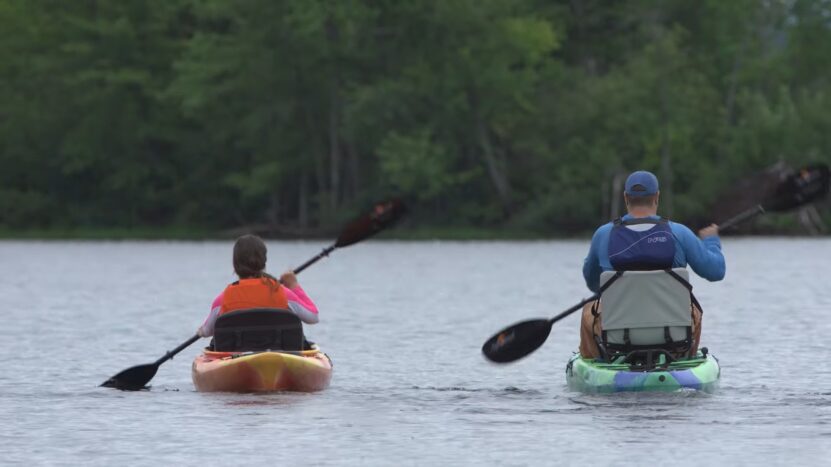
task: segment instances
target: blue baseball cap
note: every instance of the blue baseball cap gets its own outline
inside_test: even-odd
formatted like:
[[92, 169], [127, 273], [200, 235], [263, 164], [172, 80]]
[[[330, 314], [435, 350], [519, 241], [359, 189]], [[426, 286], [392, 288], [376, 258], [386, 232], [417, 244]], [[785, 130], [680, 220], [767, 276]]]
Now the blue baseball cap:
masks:
[[650, 196], [658, 193], [659, 189], [659, 185], [657, 177], [649, 171], [636, 171], [629, 175], [625, 183], [625, 194], [632, 196]]

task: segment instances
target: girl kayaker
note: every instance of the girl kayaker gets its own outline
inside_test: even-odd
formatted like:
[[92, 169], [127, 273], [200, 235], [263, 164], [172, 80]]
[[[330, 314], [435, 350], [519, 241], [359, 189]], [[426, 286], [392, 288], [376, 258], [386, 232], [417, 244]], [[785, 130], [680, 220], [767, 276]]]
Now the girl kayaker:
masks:
[[233, 266], [239, 280], [229, 285], [213, 302], [210, 312], [202, 325], [198, 328], [197, 333], [203, 337], [213, 336], [216, 319], [223, 314], [236, 310], [256, 308], [275, 308], [292, 310], [304, 323], [313, 324], [319, 322], [318, 309], [299, 284], [294, 273], [289, 271], [281, 275], [279, 281], [265, 271], [267, 248], [262, 239], [254, 235], [245, 235], [238, 238], [233, 248]]

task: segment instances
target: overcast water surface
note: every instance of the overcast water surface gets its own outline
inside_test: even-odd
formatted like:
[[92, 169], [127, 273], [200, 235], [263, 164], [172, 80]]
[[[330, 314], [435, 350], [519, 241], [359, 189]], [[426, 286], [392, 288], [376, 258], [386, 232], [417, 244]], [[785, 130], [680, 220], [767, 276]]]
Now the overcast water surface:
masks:
[[[339, 250], [298, 277], [321, 311], [321, 322], [306, 331], [334, 359], [332, 387], [317, 394], [209, 394], [194, 392], [189, 367], [205, 341], [195, 344], [161, 367], [149, 391], [125, 392], [97, 387], [102, 381], [128, 366], [151, 362], [195, 333], [216, 294], [232, 281], [231, 242], [0, 242], [0, 298], [3, 308], [0, 342], [6, 353], [0, 376], [0, 465], [500, 465], [819, 465], [831, 457], [831, 239], [725, 239], [728, 274], [721, 284], [692, 280], [705, 311], [703, 342], [722, 362], [722, 384], [716, 393], [584, 395], [567, 390], [563, 366], [579, 342], [577, 313], [556, 324], [546, 345], [526, 359], [508, 366], [489, 365], [479, 353], [482, 342], [503, 326], [519, 320], [554, 315], [588, 295], [580, 271], [588, 241], [502, 242], [368, 242]], [[326, 245], [315, 242], [269, 242], [269, 268], [274, 274], [302, 263]]]

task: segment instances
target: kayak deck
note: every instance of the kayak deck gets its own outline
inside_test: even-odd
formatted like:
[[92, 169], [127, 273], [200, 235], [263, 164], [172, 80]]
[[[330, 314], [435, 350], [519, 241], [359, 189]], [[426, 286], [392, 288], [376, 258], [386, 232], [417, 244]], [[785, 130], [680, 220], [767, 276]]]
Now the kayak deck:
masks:
[[577, 353], [571, 358], [566, 366], [566, 377], [569, 388], [576, 391], [595, 393], [605, 393], [635, 391], [673, 391], [688, 389], [711, 392], [716, 389], [720, 376], [720, 367], [717, 359], [713, 355], [699, 353], [695, 358], [676, 360], [661, 368], [645, 371], [633, 371], [631, 365], [618, 359], [614, 362], [601, 362], [594, 359], [585, 359]]
[[201, 392], [262, 392], [285, 391], [313, 392], [322, 390], [329, 386], [332, 374], [332, 366], [330, 358], [318, 349], [293, 352], [275, 352], [271, 351], [253, 352], [215, 352], [206, 350], [194, 360], [192, 367], [192, 379], [197, 390]]

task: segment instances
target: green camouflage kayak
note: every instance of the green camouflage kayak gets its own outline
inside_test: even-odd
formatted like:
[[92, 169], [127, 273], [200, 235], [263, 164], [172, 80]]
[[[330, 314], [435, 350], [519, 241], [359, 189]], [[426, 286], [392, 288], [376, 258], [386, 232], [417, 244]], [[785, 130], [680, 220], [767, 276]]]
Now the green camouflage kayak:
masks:
[[720, 368], [717, 358], [699, 351], [695, 358], [676, 360], [668, 364], [659, 360], [655, 368], [647, 371], [623, 361], [624, 357], [620, 357], [609, 363], [600, 362], [593, 359], [584, 359], [577, 353], [570, 359], [566, 367], [566, 378], [570, 389], [594, 393], [605, 393], [631, 391], [675, 391], [681, 389], [691, 389], [712, 392], [717, 386], [720, 376]]

